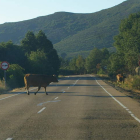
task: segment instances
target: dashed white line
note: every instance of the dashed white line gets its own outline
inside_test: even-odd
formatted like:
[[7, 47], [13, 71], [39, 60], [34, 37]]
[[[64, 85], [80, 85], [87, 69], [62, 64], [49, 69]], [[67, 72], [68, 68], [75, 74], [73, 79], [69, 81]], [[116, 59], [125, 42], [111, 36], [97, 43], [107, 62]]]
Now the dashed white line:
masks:
[[14, 138], [8, 138], [5, 140], [12, 140]]
[[38, 110], [38, 114], [42, 112], [42, 111], [46, 109], [46, 107], [43, 107], [39, 112]]
[[42, 106], [44, 104], [57, 102], [62, 101], [60, 100], [52, 100], [54, 101], [49, 101], [37, 104], [37, 106]]
[[59, 98], [57, 97], [56, 97], [55, 100]]
[[[99, 82], [95, 79], [98, 84], [99, 85], [103, 88], [105, 92], [109, 94], [115, 101], [125, 109], [126, 109], [126, 110], [134, 119], [140, 123], [140, 119], [137, 118], [130, 110], [119, 101], [114, 97], [113, 96], [113, 95], [108, 92], [103, 86], [101, 86]], [[92, 77], [92, 76], [91, 75], [91, 77]]]

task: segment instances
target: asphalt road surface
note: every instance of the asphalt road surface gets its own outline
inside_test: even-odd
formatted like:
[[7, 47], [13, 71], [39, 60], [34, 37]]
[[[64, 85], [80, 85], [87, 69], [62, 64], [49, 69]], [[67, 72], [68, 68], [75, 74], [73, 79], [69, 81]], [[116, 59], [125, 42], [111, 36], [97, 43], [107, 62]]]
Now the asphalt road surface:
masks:
[[30, 95], [26, 95], [24, 87], [11, 93], [3, 95], [0, 95], [0, 140], [140, 140], [140, 103], [134, 100], [103, 82], [102, 80], [92, 75], [81, 75], [79, 76], [70, 76], [63, 78], [57, 83], [52, 83], [47, 87], [47, 91], [49, 95], [45, 95], [43, 87], [35, 96], [34, 91], [38, 90], [34, 87], [30, 87]]

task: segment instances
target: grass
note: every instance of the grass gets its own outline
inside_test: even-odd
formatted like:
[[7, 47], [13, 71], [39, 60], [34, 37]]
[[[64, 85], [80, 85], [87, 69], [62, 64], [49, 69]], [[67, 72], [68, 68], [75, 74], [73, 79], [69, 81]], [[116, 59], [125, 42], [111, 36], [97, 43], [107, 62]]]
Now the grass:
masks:
[[7, 93], [8, 90], [9, 89], [5, 87], [4, 81], [1, 81], [0, 79], [0, 95], [6, 93]]
[[124, 83], [120, 83], [122, 82], [118, 83], [117, 84], [116, 79], [111, 79], [106, 75], [99, 75], [97, 76], [101, 77], [111, 85], [114, 87], [119, 87], [125, 91], [128, 91], [134, 99], [138, 99], [139, 101], [140, 97], [140, 76], [136, 75], [135, 76], [129, 75], [125, 79]]

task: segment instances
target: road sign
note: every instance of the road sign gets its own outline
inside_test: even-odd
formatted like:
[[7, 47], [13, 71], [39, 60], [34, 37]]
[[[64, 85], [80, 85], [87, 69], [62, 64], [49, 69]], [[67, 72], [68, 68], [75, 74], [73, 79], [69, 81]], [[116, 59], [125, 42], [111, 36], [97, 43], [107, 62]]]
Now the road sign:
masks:
[[1, 68], [4, 70], [7, 70], [9, 67], [9, 63], [7, 61], [3, 61], [1, 64]]

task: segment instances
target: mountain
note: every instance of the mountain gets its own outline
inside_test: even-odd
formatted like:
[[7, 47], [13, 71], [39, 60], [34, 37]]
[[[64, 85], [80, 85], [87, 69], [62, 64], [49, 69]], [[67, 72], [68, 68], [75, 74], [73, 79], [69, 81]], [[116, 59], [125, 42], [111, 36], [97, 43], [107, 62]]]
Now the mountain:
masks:
[[119, 30], [119, 26], [122, 19], [127, 18], [130, 14], [138, 12], [140, 12], [140, 0], [128, 0], [118, 5], [111, 8], [102, 10], [98, 12], [86, 14], [81, 14], [65, 12], [57, 12], [53, 14], [46, 16], [38, 17], [34, 19], [17, 22], [0, 24], [0, 42], [5, 42], [11, 40], [15, 43], [18, 44], [20, 43], [21, 39], [23, 39], [28, 30], [35, 32], [33, 33], [37, 33], [39, 30], [43, 30], [47, 36], [49, 40], [51, 40], [55, 48], [60, 56], [62, 53], [66, 53], [68, 57], [73, 57], [79, 54], [86, 56], [90, 53], [88, 52], [94, 48], [92, 47], [102, 48], [107, 47], [105, 48], [113, 49], [113, 41], [114, 43], [113, 37], [118, 34]]

